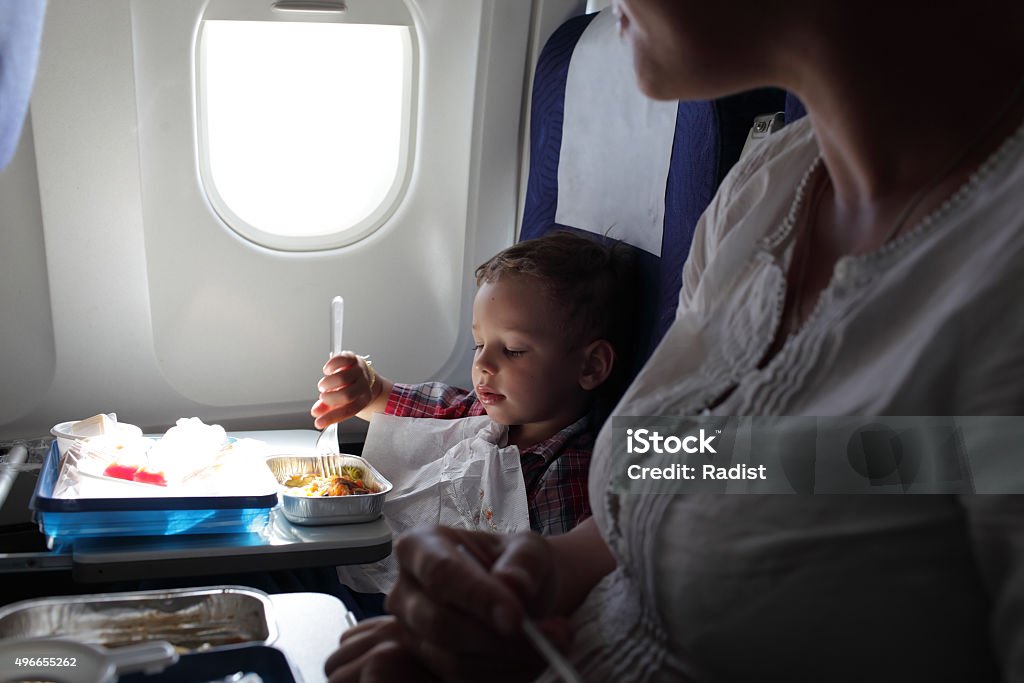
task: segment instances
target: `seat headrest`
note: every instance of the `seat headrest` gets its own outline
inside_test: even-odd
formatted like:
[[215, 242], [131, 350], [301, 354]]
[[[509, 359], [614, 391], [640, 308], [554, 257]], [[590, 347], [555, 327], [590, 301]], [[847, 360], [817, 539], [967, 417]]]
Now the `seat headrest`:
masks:
[[562, 84], [560, 140], [558, 160], [554, 176], [558, 188], [554, 198], [554, 222], [619, 239], [656, 256], [660, 256], [665, 208], [665, 188], [669, 170], [676, 115], [676, 103], [650, 100], [639, 92], [633, 73], [632, 56], [628, 44], [615, 36], [614, 18], [608, 11], [587, 17], [588, 24], [575, 41], [574, 49], [558, 57], [568, 62]]
[[782, 111], [784, 92], [770, 88], [715, 100], [659, 103], [648, 98], [637, 87], [630, 48], [618, 37], [613, 16], [607, 11], [572, 18], [555, 31], [542, 50], [535, 73], [531, 114], [530, 167], [520, 240], [536, 237], [554, 228], [572, 228], [627, 242], [635, 248], [641, 274], [638, 302], [642, 338], [636, 353], [636, 368], [643, 364], [674, 319], [682, 273], [697, 222], [727, 172], [739, 157], [755, 115]]

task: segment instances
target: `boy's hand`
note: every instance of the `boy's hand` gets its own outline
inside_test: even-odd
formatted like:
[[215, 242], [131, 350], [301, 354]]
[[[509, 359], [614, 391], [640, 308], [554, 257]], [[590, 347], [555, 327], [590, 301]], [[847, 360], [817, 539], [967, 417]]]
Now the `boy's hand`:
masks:
[[[355, 416], [370, 405], [381, 393], [383, 386], [382, 378], [374, 377], [364, 361], [352, 352], [345, 351], [329, 360], [323, 367], [324, 376], [318, 383], [319, 399], [310, 410], [316, 429], [322, 429], [333, 423], [343, 421]], [[375, 379], [371, 388], [371, 378]]]

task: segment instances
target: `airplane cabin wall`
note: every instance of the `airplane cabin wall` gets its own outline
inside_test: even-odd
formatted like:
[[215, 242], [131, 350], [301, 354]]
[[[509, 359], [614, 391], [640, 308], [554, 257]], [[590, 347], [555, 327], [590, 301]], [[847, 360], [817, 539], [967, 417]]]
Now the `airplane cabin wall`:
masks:
[[418, 55], [411, 173], [403, 198], [381, 228], [351, 245], [317, 252], [282, 252], [254, 244], [231, 230], [210, 206], [197, 175], [194, 84], [195, 38], [206, 0], [105, 0], [98, 2], [50, 0], [29, 121], [13, 164], [0, 175], [0, 326], [0, 439], [42, 436], [57, 422], [109, 411], [148, 430], [166, 429], [177, 417], [195, 416], [233, 428], [311, 427], [308, 411], [328, 346], [327, 304], [336, 293], [346, 298], [345, 347], [374, 356], [375, 368], [401, 382], [440, 379], [466, 386], [472, 352], [469, 327], [475, 265], [514, 240], [531, 68], [545, 37], [567, 17], [584, 10], [580, 1], [465, 0], [405, 0], [414, 21]]
[[26, 121], [16, 152], [7, 169], [0, 173], [0, 297], [0, 423], [12, 422], [27, 415], [45, 398], [54, 377], [55, 350], [45, 247], [43, 236], [39, 188], [30, 116]]

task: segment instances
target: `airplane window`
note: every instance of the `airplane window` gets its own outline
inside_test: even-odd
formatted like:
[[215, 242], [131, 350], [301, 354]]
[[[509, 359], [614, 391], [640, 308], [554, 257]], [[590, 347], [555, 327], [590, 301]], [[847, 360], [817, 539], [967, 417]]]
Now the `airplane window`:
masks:
[[326, 249], [351, 243], [378, 228], [398, 203], [407, 175], [411, 121], [412, 41], [408, 26], [365, 24], [208, 20], [203, 24], [198, 64], [198, 150], [204, 187], [214, 209], [232, 229], [254, 242], [271, 248], [296, 251]]

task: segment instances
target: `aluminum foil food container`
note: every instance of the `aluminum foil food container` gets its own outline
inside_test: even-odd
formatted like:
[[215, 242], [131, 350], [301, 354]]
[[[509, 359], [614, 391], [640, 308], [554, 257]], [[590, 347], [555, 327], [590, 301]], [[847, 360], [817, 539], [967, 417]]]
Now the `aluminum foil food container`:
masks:
[[269, 644], [277, 638], [277, 631], [270, 600], [263, 591], [239, 586], [215, 586], [209, 588], [110, 593], [98, 595], [66, 596], [22, 601], [0, 608], [0, 638], [70, 637], [88, 644], [115, 647], [152, 640], [166, 640], [182, 654], [242, 643]]
[[[324, 525], [358, 523], [372, 521], [381, 515], [385, 496], [392, 488], [392, 484], [363, 458], [353, 455], [338, 454], [305, 456], [285, 455], [273, 456], [267, 459], [267, 465], [277, 480], [283, 487], [280, 495], [282, 512], [289, 521], [303, 525]], [[340, 475], [342, 466], [357, 466], [365, 470], [367, 483], [380, 488], [378, 493], [341, 496], [313, 497], [302, 495], [298, 489], [291, 490], [283, 486], [292, 476], [312, 474], [319, 476], [331, 476]]]

